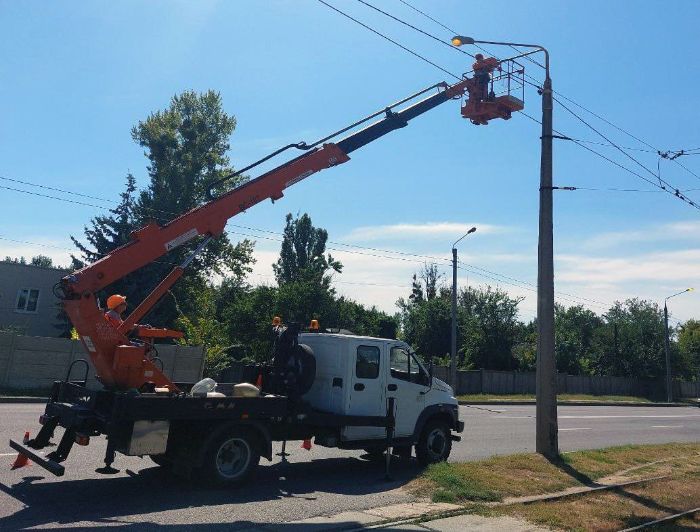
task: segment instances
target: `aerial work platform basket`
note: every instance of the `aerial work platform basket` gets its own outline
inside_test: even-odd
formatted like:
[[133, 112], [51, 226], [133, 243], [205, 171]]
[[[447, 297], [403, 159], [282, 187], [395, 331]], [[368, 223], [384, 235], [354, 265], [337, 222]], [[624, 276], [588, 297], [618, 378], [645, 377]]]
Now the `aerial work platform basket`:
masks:
[[473, 78], [464, 77], [472, 82], [467, 87], [468, 96], [461, 108], [462, 116], [469, 119], [473, 125], [487, 125], [490, 120], [500, 118], [506, 120], [511, 119], [512, 113], [524, 110], [524, 67], [515, 61], [509, 60], [498, 63], [494, 70], [488, 73], [488, 80], [479, 77], [476, 71]]

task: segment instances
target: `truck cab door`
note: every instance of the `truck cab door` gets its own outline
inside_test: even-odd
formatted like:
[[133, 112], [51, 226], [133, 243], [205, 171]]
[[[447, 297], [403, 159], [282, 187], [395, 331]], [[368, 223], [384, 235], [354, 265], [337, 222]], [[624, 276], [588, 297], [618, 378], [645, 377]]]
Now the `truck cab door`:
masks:
[[[386, 360], [383, 343], [369, 340], [363, 340], [361, 345], [357, 345], [351, 356], [352, 361], [349, 368], [352, 373], [350, 380], [350, 388], [347, 395], [348, 407], [345, 411], [350, 415], [373, 416], [386, 416], [386, 397], [385, 388]], [[356, 440], [386, 438], [386, 429], [382, 427], [356, 427], [348, 426], [343, 429], [342, 440]]]
[[424, 408], [425, 400], [425, 393], [430, 387], [430, 378], [428, 374], [404, 344], [394, 344], [389, 346], [389, 373], [387, 377], [387, 397], [395, 397], [396, 411], [396, 422], [395, 437], [406, 437], [412, 435], [418, 419]]

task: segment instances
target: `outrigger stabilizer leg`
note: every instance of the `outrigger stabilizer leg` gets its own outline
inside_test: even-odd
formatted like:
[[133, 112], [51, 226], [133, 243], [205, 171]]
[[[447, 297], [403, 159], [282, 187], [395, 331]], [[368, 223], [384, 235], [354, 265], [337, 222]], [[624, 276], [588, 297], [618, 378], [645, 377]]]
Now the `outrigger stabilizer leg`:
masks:
[[386, 440], [385, 467], [385, 480], [388, 481], [392, 480], [390, 473], [391, 455], [393, 451], [393, 440], [395, 425], [395, 417], [394, 413], [395, 409], [395, 398], [393, 397], [388, 398], [387, 413]]
[[286, 447], [287, 441], [283, 440], [282, 444], [282, 448], [280, 453], [276, 453], [278, 454], [276, 455], [281, 457], [281, 463], [288, 463], [287, 456], [290, 456], [290, 454], [286, 452]]
[[118, 473], [120, 471], [117, 469], [112, 467], [112, 463], [114, 462], [115, 458], [115, 451], [112, 442], [108, 439], [107, 447], [104, 460], [105, 466], [101, 468], [98, 468], [94, 471], [98, 473], [110, 475]]

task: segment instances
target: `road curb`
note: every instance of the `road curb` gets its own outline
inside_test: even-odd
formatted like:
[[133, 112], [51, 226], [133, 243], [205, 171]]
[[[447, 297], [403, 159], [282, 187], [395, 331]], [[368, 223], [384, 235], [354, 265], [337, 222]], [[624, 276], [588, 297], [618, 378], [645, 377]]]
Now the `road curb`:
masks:
[[0, 403], [45, 403], [48, 401], [48, 397], [14, 397], [0, 396]]
[[[557, 406], [614, 406], [637, 407], [676, 407], [699, 406], [691, 403], [658, 403], [612, 402], [586, 401], [558, 401]], [[483, 406], [484, 405], [535, 405], [536, 401], [525, 400], [503, 401], [459, 401], [459, 404], [464, 406], [475, 405]]]

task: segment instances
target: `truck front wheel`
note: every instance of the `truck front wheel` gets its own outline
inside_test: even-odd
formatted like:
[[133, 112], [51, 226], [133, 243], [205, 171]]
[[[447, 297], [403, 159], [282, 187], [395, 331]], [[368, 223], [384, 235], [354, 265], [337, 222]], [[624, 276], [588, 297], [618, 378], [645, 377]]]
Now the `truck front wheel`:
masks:
[[254, 432], [245, 428], [235, 428], [220, 435], [212, 440], [206, 451], [203, 463], [198, 476], [207, 483], [222, 486], [232, 486], [239, 485], [246, 481], [258, 464], [260, 459], [259, 441]]
[[450, 428], [444, 421], [438, 419], [429, 421], [426, 424], [422, 432], [418, 443], [416, 446], [416, 457], [419, 463], [423, 466], [447, 460], [450, 454], [452, 444]]

